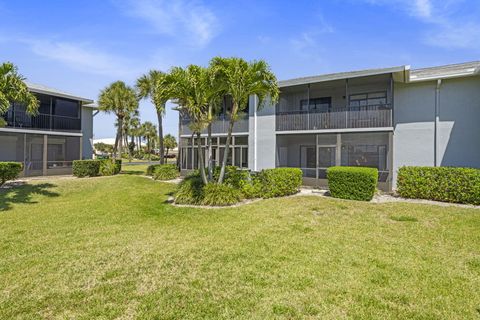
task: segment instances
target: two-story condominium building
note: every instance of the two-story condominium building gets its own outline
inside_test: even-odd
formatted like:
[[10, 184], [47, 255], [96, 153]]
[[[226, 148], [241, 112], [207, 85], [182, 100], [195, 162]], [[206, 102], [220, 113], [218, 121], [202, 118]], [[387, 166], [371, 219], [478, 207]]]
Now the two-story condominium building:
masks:
[[6, 121], [6, 127], [0, 128], [0, 161], [15, 161], [24, 163], [24, 176], [29, 176], [63, 174], [72, 174], [72, 160], [92, 158], [93, 116], [93, 100], [80, 97], [54, 89], [39, 85], [27, 83], [29, 89], [39, 100], [39, 113], [33, 117], [25, 112], [25, 106], [14, 102], [3, 117]]
[[[260, 109], [254, 96], [250, 98], [248, 111], [235, 125], [231, 152], [228, 160], [229, 164], [257, 171], [262, 169], [280, 167], [296, 167], [302, 169], [305, 185], [326, 186], [326, 169], [331, 166], [365, 166], [379, 168], [379, 188], [386, 190], [395, 189], [397, 170], [402, 166], [449, 166], [480, 167], [480, 61], [413, 70], [408, 66], [404, 66], [330, 74], [280, 81], [280, 101], [276, 104], [267, 103]], [[182, 171], [187, 171], [196, 168], [198, 160], [188, 123], [188, 119], [180, 119], [180, 162]], [[213, 125], [214, 147], [213, 157], [219, 163], [224, 152], [228, 119], [229, 100], [225, 100], [223, 112]], [[202, 138], [204, 145], [206, 135], [204, 131]]]

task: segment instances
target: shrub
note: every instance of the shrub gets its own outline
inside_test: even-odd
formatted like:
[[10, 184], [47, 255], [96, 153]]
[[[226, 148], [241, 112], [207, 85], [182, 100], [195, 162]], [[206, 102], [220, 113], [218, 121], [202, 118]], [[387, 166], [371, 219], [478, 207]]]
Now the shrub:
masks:
[[332, 197], [346, 199], [366, 201], [370, 201], [373, 197], [377, 188], [378, 174], [378, 169], [374, 168], [337, 166], [338, 167], [331, 167], [327, 169], [327, 176], [329, 189]]
[[177, 178], [179, 174], [176, 165], [172, 164], [164, 164], [158, 166], [154, 168], [153, 172], [153, 176], [155, 180], [171, 180]]
[[297, 193], [302, 183], [302, 173], [301, 169], [297, 168], [277, 168], [273, 169], [269, 169], [263, 170], [259, 173], [258, 178], [261, 185], [260, 187], [261, 189], [259, 196], [264, 198], [268, 198], [284, 196], [291, 195]]
[[[241, 188], [244, 184], [249, 178], [249, 171], [241, 169], [235, 166], [226, 166], [224, 180], [222, 182], [236, 188]], [[219, 176], [221, 167], [214, 167], [213, 174], [213, 180], [218, 181]]]
[[221, 185], [214, 183], [209, 183], [203, 187], [203, 197], [202, 204], [212, 206], [225, 206], [232, 205], [238, 203], [241, 199], [241, 192], [233, 187], [227, 184], [221, 184]]
[[249, 178], [248, 180], [242, 182], [241, 191], [244, 197], [247, 199], [259, 198], [262, 197], [262, 182], [259, 174], [250, 173]]
[[120, 159], [116, 159], [114, 161], [115, 163], [115, 167], [114, 174], [117, 174], [121, 172], [122, 164], [122, 160]]
[[9, 180], [13, 180], [17, 178], [23, 169], [22, 163], [18, 162], [0, 162], [0, 186], [4, 184], [5, 182]]
[[159, 164], [152, 164], [154, 165], [150, 165], [147, 167], [146, 174], [150, 176], [153, 176], [153, 174], [156, 168], [162, 166]]
[[113, 159], [103, 159], [99, 160], [96, 160], [100, 162], [99, 171], [99, 175], [106, 176], [114, 175], [116, 170], [116, 165]]
[[175, 203], [180, 204], [189, 204], [198, 205], [202, 204], [203, 198], [203, 182], [201, 178], [198, 174], [190, 174], [184, 178], [178, 186], [177, 190], [175, 194]]
[[480, 205], [480, 170], [471, 168], [449, 167], [403, 167], [398, 170], [397, 187], [397, 191], [399, 195], [405, 198], [415, 198], [458, 203]]
[[77, 177], [89, 177], [98, 176], [99, 174], [100, 167], [101, 163], [102, 160], [74, 160], [73, 163], [73, 175]]

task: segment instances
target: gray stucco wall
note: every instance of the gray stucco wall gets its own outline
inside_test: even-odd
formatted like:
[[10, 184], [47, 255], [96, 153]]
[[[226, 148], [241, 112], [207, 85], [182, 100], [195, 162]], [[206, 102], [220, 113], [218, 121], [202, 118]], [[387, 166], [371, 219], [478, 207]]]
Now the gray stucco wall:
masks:
[[[258, 98], [251, 96], [250, 99], [250, 107], [249, 128], [249, 169], [259, 171], [259, 170], [271, 168], [275, 168], [276, 137], [275, 130], [275, 105], [270, 103], [267, 100], [262, 108], [258, 108]], [[255, 110], [257, 110], [256, 123], [254, 114]]]
[[[443, 80], [440, 88], [439, 121], [437, 133], [437, 164], [443, 166], [457, 166], [480, 167], [480, 127], [478, 123], [480, 119], [480, 77], [470, 77], [469, 78], [451, 79]], [[394, 135], [394, 187], [396, 186], [397, 169], [404, 165], [425, 166], [434, 166], [435, 141], [434, 134], [435, 113], [436, 81], [430, 82], [412, 83], [406, 84], [396, 83], [394, 91], [394, 124], [395, 128]]]
[[82, 159], [92, 159], [93, 149], [92, 143], [93, 141], [93, 109], [88, 107], [82, 107], [81, 121], [81, 125], [83, 137], [82, 142]]
[[472, 77], [456, 79], [444, 80], [440, 88], [440, 99], [439, 112], [440, 120], [438, 134], [438, 149], [437, 153], [440, 165], [445, 166], [460, 166], [480, 168], [480, 77]]

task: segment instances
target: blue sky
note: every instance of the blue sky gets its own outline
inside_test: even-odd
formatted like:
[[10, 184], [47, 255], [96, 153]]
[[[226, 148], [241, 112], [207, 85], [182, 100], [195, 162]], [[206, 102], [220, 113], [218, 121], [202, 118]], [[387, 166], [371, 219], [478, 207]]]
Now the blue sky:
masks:
[[[265, 59], [280, 79], [342, 71], [409, 64], [414, 68], [475, 60], [480, 60], [480, 0], [396, 0], [238, 1], [141, 0], [83, 1], [0, 1], [0, 61], [13, 61], [28, 80], [94, 99], [96, 99], [100, 90], [115, 80], [123, 80], [132, 85], [137, 77], [153, 68], [167, 71], [171, 66], [193, 64], [206, 65], [213, 55], [238, 56], [248, 59]], [[114, 137], [113, 116], [100, 114], [95, 117], [94, 130], [95, 138]], [[165, 132], [177, 135], [177, 112], [168, 109], [165, 121]], [[141, 103], [140, 113], [143, 121], [156, 119], [153, 107], [146, 101]]]

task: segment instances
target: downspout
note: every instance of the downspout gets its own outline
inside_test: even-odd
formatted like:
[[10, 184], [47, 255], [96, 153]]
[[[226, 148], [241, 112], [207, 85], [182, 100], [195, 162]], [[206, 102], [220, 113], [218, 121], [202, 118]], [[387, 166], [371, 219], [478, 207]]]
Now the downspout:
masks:
[[438, 131], [439, 119], [440, 99], [440, 89], [442, 81], [441, 79], [438, 79], [437, 82], [435, 94], [435, 111], [434, 132], [434, 166], [437, 167], [438, 165], [438, 158], [437, 154], [438, 148]]

